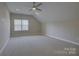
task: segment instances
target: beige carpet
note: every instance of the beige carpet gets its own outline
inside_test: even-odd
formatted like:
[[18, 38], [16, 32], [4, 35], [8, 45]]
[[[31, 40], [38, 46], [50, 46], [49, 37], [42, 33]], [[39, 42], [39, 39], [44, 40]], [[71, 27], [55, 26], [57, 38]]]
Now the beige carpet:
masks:
[[45, 36], [27, 36], [25, 37], [19, 37], [11, 38], [11, 39], [8, 44], [4, 50], [2, 54], [4, 56], [50, 56], [65, 55], [79, 55], [79, 51], [77, 50], [79, 50], [79, 46], [69, 43], [55, 39], [52, 39]]

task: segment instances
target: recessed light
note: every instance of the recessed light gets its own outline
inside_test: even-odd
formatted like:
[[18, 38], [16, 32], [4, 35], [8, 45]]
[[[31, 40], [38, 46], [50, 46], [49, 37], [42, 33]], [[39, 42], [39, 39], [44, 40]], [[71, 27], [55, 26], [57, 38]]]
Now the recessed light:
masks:
[[16, 9], [16, 11], [20, 11], [20, 9]]

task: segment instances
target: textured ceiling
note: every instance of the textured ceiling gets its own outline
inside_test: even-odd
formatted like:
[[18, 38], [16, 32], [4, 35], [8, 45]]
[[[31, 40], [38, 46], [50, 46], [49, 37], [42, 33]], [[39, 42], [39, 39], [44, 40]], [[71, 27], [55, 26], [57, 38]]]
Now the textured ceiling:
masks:
[[[60, 21], [73, 20], [78, 20], [79, 18], [79, 3], [77, 2], [41, 2], [44, 4], [42, 5], [38, 8], [42, 9], [42, 13], [41, 11], [40, 14], [37, 15], [35, 14], [31, 11], [28, 10], [32, 7], [32, 2], [7, 2], [7, 6], [8, 6], [10, 12], [16, 13], [20, 13], [25, 14], [33, 15], [39, 20], [42, 22], [49, 21]], [[18, 11], [16, 11], [16, 9], [21, 9]]]

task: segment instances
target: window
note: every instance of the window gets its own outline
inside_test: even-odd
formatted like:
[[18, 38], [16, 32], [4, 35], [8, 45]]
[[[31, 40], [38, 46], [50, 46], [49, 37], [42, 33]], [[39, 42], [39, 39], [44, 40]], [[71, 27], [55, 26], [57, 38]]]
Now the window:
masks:
[[26, 20], [22, 19], [23, 20], [19, 19], [15, 19], [14, 22], [14, 31], [27, 31], [28, 30], [29, 22], [30, 21]]

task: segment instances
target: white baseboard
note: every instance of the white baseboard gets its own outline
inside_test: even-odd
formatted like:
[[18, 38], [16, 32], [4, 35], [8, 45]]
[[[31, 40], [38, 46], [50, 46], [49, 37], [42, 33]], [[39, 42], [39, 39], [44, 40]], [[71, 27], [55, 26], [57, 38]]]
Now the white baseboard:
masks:
[[45, 35], [51, 38], [56, 38], [56, 39], [64, 41], [70, 43], [74, 44], [79, 46], [79, 43], [69, 40], [58, 37], [57, 37], [50, 35], [47, 34]]
[[7, 45], [9, 40], [7, 40], [4, 44], [2, 48], [0, 50], [0, 56], [1, 56], [3, 51]]

